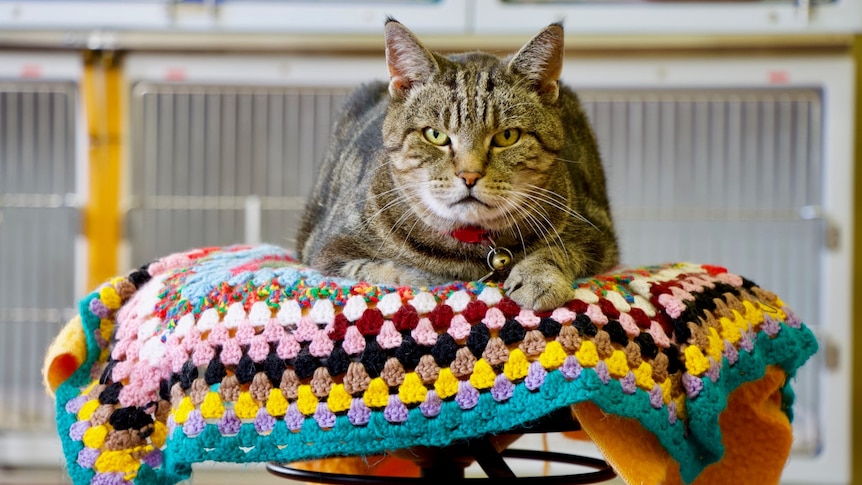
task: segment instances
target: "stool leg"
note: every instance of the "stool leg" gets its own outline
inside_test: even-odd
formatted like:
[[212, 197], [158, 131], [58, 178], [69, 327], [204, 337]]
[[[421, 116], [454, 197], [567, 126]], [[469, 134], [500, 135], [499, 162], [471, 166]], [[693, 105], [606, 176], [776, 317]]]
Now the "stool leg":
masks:
[[419, 447], [409, 449], [407, 453], [402, 453], [396, 456], [409, 459], [415, 463], [420, 469], [420, 477], [428, 483], [435, 483], [458, 482], [463, 480], [465, 476], [465, 470], [473, 460], [472, 454], [468, 450], [467, 443], [462, 442], [443, 448], [433, 448]]
[[471, 440], [468, 445], [471, 453], [475, 458], [477, 462], [489, 478], [515, 478], [516, 476], [503, 459], [503, 458], [488, 438], [483, 439]]

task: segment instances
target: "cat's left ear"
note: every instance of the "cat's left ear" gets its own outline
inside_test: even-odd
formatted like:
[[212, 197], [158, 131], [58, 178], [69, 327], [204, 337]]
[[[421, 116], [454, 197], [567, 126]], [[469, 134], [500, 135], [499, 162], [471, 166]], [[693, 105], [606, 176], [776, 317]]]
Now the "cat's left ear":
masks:
[[564, 51], [564, 31], [561, 23], [554, 23], [542, 30], [513, 56], [508, 65], [511, 71], [525, 77], [532, 82], [532, 86], [542, 97], [545, 101], [551, 103], [555, 102], [559, 94], [559, 80], [562, 70]]
[[433, 55], [415, 36], [410, 30], [395, 20], [390, 18], [386, 23], [384, 29], [386, 59], [390, 74], [389, 92], [394, 97], [405, 97], [411, 88], [427, 82], [439, 68]]

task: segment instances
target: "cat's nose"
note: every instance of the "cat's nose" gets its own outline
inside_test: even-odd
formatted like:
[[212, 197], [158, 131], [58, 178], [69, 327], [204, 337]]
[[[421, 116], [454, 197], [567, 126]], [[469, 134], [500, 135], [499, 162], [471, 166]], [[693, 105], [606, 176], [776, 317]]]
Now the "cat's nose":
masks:
[[476, 172], [462, 171], [456, 175], [465, 182], [466, 186], [471, 188], [477, 184], [478, 180], [484, 175], [480, 172]]

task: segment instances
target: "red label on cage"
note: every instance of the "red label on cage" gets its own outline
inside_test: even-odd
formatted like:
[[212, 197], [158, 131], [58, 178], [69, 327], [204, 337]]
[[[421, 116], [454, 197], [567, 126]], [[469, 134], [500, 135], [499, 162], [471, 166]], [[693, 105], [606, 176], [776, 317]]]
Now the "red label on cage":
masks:
[[23, 78], [33, 79], [34, 78], [42, 78], [42, 69], [40, 65], [23, 65], [20, 72], [20, 77]]
[[768, 77], [768, 82], [771, 84], [786, 84], [790, 82], [790, 77], [788, 72], [783, 70], [774, 70], [772, 71], [768, 71], [767, 75]]
[[185, 81], [187, 78], [187, 74], [185, 68], [168, 68], [165, 73], [165, 81]]

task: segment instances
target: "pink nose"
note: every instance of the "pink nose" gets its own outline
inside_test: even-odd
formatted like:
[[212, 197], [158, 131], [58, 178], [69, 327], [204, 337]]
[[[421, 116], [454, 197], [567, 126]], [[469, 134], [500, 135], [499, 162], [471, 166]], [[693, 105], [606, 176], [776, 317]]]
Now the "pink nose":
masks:
[[478, 172], [474, 172], [462, 171], [456, 175], [463, 180], [468, 187], [473, 187], [477, 182], [483, 175], [482, 173]]

